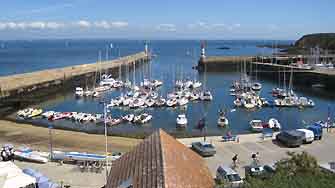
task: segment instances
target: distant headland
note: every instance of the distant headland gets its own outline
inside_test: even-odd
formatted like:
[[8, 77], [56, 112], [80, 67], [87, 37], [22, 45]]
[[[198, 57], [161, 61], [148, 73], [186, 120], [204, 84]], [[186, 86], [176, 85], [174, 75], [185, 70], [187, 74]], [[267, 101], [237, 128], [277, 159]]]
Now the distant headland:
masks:
[[314, 33], [316, 34], [311, 34], [305, 35], [299, 39], [293, 44], [280, 44], [276, 45], [270, 44], [258, 45], [258, 47], [274, 48], [278, 48], [281, 49], [280, 52], [285, 53], [292, 54], [309, 53], [310, 48], [313, 48], [318, 47], [323, 50], [327, 50], [331, 52], [333, 51], [334, 53], [335, 49], [335, 33]]

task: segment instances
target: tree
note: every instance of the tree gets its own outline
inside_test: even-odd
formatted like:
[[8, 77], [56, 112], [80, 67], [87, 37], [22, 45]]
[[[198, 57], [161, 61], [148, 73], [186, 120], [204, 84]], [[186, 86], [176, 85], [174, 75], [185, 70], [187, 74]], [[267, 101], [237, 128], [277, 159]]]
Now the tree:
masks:
[[307, 188], [315, 188], [313, 187], [324, 188], [335, 187], [335, 175], [322, 171], [319, 167], [316, 159], [312, 156], [305, 152], [299, 153], [288, 152], [288, 158], [281, 160], [275, 164], [276, 169], [276, 173], [269, 179], [263, 180], [251, 177], [246, 180], [245, 187], [248, 188], [269, 188], [267, 187], [276, 188], [298, 188], [302, 187]]

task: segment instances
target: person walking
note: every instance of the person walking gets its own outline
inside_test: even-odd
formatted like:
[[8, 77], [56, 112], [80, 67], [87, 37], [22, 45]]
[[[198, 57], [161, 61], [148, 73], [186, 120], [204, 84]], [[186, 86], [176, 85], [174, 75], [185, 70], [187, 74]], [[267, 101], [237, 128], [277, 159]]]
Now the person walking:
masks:
[[237, 167], [238, 155], [239, 154], [235, 154], [232, 159], [233, 163], [233, 168], [235, 169]]

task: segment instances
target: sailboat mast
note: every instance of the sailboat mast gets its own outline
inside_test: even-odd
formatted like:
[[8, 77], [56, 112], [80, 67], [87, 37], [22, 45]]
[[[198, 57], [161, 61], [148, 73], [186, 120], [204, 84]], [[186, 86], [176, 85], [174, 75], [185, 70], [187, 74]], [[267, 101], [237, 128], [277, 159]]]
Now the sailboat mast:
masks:
[[101, 71], [102, 67], [101, 52], [100, 50], [99, 52], [99, 60], [100, 64], [99, 62], [100, 67], [99, 68], [99, 72], [100, 80], [102, 80], [102, 75]]

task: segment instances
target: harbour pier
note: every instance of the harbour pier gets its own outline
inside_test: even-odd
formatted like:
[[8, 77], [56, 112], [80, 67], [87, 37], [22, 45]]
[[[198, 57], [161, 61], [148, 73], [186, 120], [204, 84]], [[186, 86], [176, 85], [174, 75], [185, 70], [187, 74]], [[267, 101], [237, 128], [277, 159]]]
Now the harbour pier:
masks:
[[15, 106], [18, 108], [23, 104], [36, 102], [42, 98], [63, 90], [75, 87], [86, 82], [95, 76], [99, 72], [109, 73], [113, 72], [117, 74], [118, 67], [128, 66], [130, 69], [134, 66], [150, 61], [151, 57], [149, 53], [145, 52], [138, 53], [112, 60], [97, 62], [90, 64], [85, 64], [59, 68], [43, 70], [29, 73], [18, 74], [0, 77], [0, 109], [9, 106]]
[[[202, 71], [215, 72], [225, 72], [240, 71], [245, 61], [245, 69], [248, 74], [256, 74], [256, 70], [258, 76], [276, 80], [278, 79], [278, 72], [280, 72], [282, 78], [284, 71], [289, 79], [289, 75], [292, 71], [294, 74], [294, 78], [293, 80], [294, 84], [298, 84], [306, 86], [311, 86], [315, 84], [321, 85], [328, 89], [335, 89], [335, 70], [324, 68], [316, 68], [310, 69], [296, 66], [292, 66], [288, 63], [294, 63], [298, 60], [297, 56], [266, 56], [227, 56], [205, 57], [201, 57], [198, 63], [198, 70]], [[303, 58], [305, 59], [312, 58], [307, 56]], [[333, 58], [332, 56], [326, 58]]]

